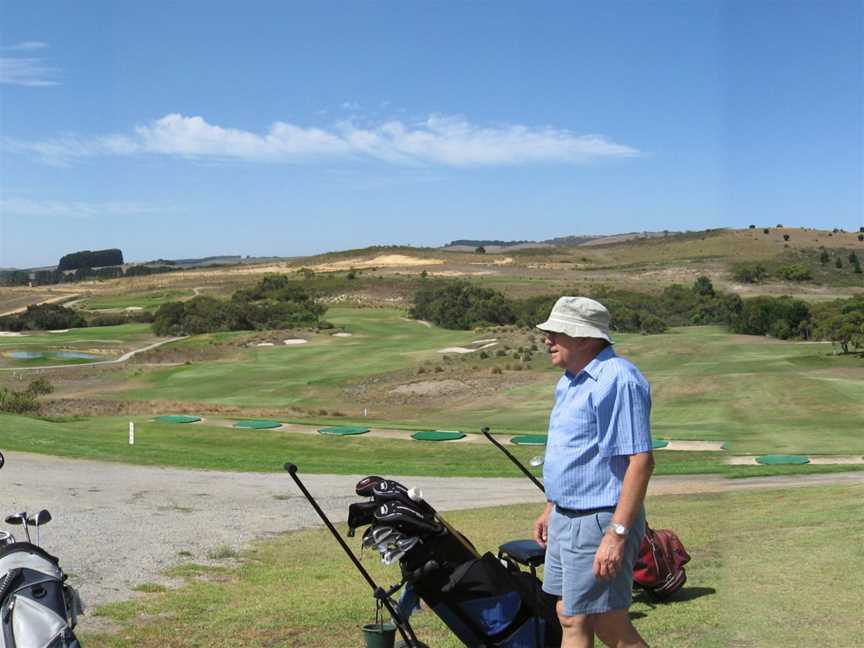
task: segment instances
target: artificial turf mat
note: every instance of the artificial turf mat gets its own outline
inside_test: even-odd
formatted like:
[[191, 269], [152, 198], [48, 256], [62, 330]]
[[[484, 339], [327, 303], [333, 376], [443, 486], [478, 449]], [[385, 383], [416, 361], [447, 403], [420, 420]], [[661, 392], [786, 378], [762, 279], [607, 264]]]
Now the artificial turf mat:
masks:
[[158, 422], [172, 423], [179, 424], [192, 423], [201, 421], [201, 418], [196, 416], [180, 415], [163, 415], [155, 418], [154, 420]]
[[810, 461], [808, 457], [801, 455], [786, 455], [779, 454], [775, 455], [765, 455], [757, 456], [755, 460], [757, 463], [767, 465], [790, 465], [788, 464], [799, 465], [806, 464]]
[[669, 444], [669, 442], [665, 440], [656, 439], [658, 440], [653, 440], [652, 444], [652, 448], [655, 449], [661, 449], [667, 447]]
[[456, 440], [466, 437], [465, 433], [458, 431], [424, 431], [416, 432], [411, 435], [413, 439], [421, 441], [445, 441]]
[[282, 426], [281, 422], [272, 420], [241, 420], [234, 423], [233, 428], [257, 429], [273, 429]]
[[510, 439], [511, 443], [518, 445], [546, 445], [547, 435], [518, 435], [520, 436], [515, 436]]
[[370, 428], [349, 426], [339, 426], [335, 427], [326, 427], [318, 430], [320, 434], [342, 436], [363, 434], [368, 432]]

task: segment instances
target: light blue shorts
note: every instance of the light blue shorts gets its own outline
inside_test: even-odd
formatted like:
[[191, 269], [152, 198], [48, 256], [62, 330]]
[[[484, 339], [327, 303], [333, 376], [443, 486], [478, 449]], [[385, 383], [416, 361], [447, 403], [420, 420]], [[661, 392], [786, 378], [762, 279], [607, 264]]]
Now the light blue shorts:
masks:
[[548, 542], [545, 561], [543, 587], [544, 591], [563, 600], [563, 613], [567, 616], [586, 614], [595, 614], [629, 608], [632, 594], [633, 567], [637, 557], [645, 526], [644, 509], [637, 517], [626, 540], [623, 564], [613, 580], [605, 581], [595, 578], [593, 571], [593, 562], [600, 543], [613, 515], [612, 511], [604, 511], [582, 515], [575, 511], [563, 510], [556, 506], [549, 517]]

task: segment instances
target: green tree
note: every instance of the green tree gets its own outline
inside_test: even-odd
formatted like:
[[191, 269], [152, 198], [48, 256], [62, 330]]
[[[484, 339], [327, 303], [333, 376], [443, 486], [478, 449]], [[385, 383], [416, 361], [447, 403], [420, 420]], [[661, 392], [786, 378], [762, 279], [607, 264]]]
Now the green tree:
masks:
[[478, 254], [484, 254], [487, 252], [486, 251], [485, 247], [481, 245], [475, 248], [475, 253]]
[[693, 290], [697, 295], [704, 296], [714, 296], [715, 292], [710, 278], [703, 276], [698, 276], [693, 285]]
[[822, 265], [826, 264], [830, 261], [830, 257], [827, 251], [823, 249], [820, 254], [819, 260]]

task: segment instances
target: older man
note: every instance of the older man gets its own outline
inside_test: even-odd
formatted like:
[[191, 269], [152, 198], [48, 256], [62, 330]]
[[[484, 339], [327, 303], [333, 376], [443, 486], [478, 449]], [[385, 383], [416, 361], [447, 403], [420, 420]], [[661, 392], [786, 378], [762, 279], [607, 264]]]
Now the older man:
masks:
[[584, 297], [560, 297], [547, 320], [537, 326], [545, 333], [545, 343], [553, 363], [565, 371], [555, 389], [555, 404], [551, 413], [544, 468], [547, 506], [534, 525], [534, 539], [547, 549], [543, 590], [558, 597], [557, 611], [563, 630], [562, 648], [585, 648], [593, 646], [595, 633], [606, 645], [619, 648], [647, 646], [629, 620], [633, 568], [645, 527], [643, 501], [654, 465], [649, 421], [651, 404], [649, 383], [633, 364], [615, 354], [609, 334], [609, 313], [602, 304]]

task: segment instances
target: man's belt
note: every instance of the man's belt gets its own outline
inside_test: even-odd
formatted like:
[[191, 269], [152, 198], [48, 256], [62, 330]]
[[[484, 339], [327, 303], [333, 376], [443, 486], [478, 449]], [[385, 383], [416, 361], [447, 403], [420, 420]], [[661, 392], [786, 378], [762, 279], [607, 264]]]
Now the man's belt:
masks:
[[585, 509], [571, 509], [563, 507], [555, 503], [556, 510], [561, 514], [570, 517], [580, 517], [605, 512], [614, 512], [617, 506], [607, 506]]

